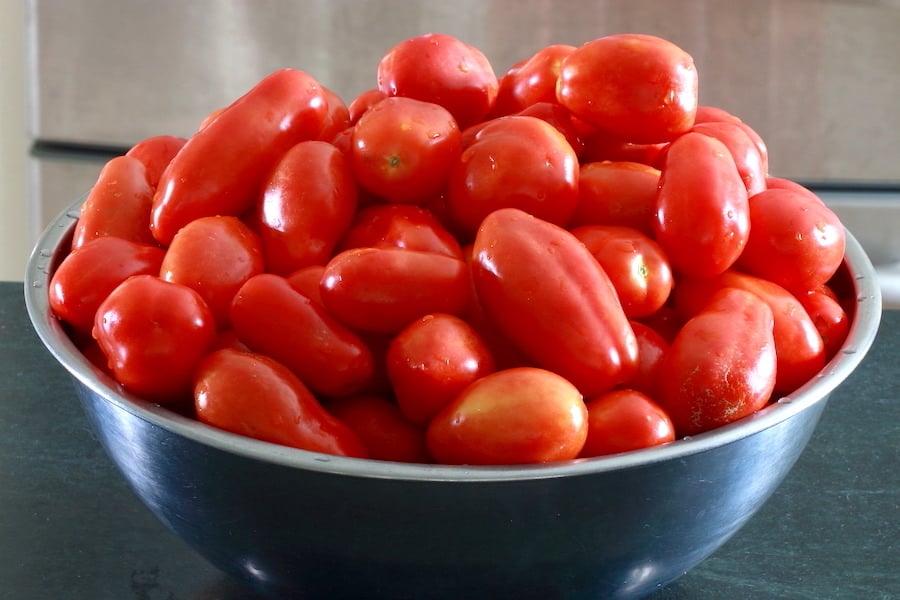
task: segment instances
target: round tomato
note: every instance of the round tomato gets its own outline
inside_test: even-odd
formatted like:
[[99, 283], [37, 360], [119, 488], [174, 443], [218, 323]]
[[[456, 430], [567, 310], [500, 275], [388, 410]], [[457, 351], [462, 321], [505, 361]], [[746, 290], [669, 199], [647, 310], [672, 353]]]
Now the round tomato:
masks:
[[671, 418], [650, 397], [636, 390], [623, 389], [611, 391], [586, 401], [588, 417], [588, 436], [579, 457], [588, 457], [614, 454], [651, 447], [674, 441], [675, 431]]
[[499, 116], [517, 113], [537, 103], [557, 102], [556, 93], [556, 86], [563, 60], [577, 48], [564, 44], [552, 44], [544, 47], [528, 58], [514, 65], [500, 78], [497, 98], [492, 115]]
[[557, 87], [557, 99], [578, 117], [627, 141], [639, 143], [652, 143], [669, 141], [688, 130], [694, 123], [698, 102], [698, 74], [691, 56], [672, 42], [655, 36], [629, 33], [605, 36], [586, 43], [572, 52], [563, 60]]
[[588, 415], [582, 396], [572, 384], [558, 374], [542, 369], [523, 367], [498, 371], [475, 381], [432, 419], [425, 435], [430, 453], [438, 462], [448, 464], [515, 464], [540, 463], [572, 459], [577, 457], [584, 445], [588, 431]]

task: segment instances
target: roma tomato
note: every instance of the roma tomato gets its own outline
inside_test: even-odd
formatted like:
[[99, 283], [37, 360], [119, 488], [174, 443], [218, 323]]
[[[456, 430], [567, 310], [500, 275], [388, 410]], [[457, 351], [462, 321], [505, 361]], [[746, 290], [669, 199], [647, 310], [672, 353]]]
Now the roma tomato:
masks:
[[166, 252], [158, 274], [163, 280], [181, 284], [191, 288], [199, 293], [211, 310], [220, 329], [228, 328], [230, 324], [229, 313], [232, 301], [239, 288], [249, 279], [264, 271], [262, 246], [257, 234], [235, 216], [212, 216], [199, 218], [187, 224], [176, 234]]
[[739, 122], [721, 121], [695, 124], [691, 131], [714, 137], [723, 143], [728, 149], [743, 180], [749, 196], [756, 194], [766, 189], [766, 166], [757, 146]]
[[625, 314], [631, 319], [650, 316], [665, 304], [674, 285], [672, 272], [665, 254], [657, 242], [639, 230], [628, 227], [605, 225], [589, 225], [572, 229], [571, 233], [582, 241], [612, 281]]
[[676, 139], [668, 149], [660, 180], [656, 216], [654, 221], [655, 237], [666, 253], [674, 270], [686, 276], [711, 277], [721, 273], [732, 266], [744, 250], [750, 234], [750, 211], [747, 190], [730, 153], [723, 143], [710, 136], [689, 132]]
[[652, 398], [656, 395], [657, 386], [660, 382], [658, 373], [660, 365], [670, 345], [668, 340], [655, 328], [643, 322], [631, 320], [631, 325], [636, 337], [638, 348], [638, 369], [632, 377], [618, 387], [625, 389], [629, 389], [641, 392]]
[[580, 127], [568, 109], [555, 102], [541, 102], [530, 105], [514, 115], [536, 117], [549, 123], [564, 136], [577, 156], [580, 156], [584, 149], [583, 135]]
[[220, 429], [259, 440], [306, 450], [342, 456], [368, 457], [363, 444], [350, 428], [326, 411], [305, 385], [287, 367], [265, 355], [225, 347], [207, 355], [198, 366], [193, 382], [194, 408], [199, 421]]
[[48, 292], [50, 306], [56, 316], [65, 321], [81, 333], [90, 334], [94, 325], [95, 314], [101, 303], [118, 285], [131, 276], [141, 274], [158, 275], [165, 252], [156, 245], [144, 244], [113, 236], [103, 236], [83, 245], [66, 256], [52, 276]]
[[366, 208], [357, 213], [349, 229], [339, 245], [340, 250], [364, 247], [394, 247], [442, 254], [456, 258], [464, 258], [459, 242], [443, 225], [432, 212], [425, 208], [413, 205], [397, 204], [377, 204]]
[[386, 356], [386, 367], [397, 404], [401, 412], [411, 422], [424, 425], [444, 406], [454, 399], [466, 386], [495, 370], [494, 358], [487, 346], [476, 331], [465, 321], [454, 315], [437, 313], [424, 316], [401, 330], [390, 342]]
[[305, 141], [297, 144], [287, 151], [263, 181], [253, 217], [253, 221], [262, 241], [266, 269], [271, 272], [284, 275], [306, 266], [326, 263], [354, 218], [358, 200], [357, 187], [347, 158], [331, 144], [321, 141]]
[[338, 253], [326, 266], [320, 288], [322, 300], [327, 310], [339, 320], [352, 328], [372, 333], [395, 333], [413, 321], [430, 313], [442, 312], [460, 315], [466, 307], [469, 291], [467, 266], [463, 260], [440, 254], [397, 248], [357, 248]]
[[327, 103], [327, 111], [323, 117], [321, 129], [315, 139], [322, 141], [330, 142], [340, 133], [350, 127], [351, 123], [350, 118], [349, 109], [341, 97], [335, 91], [323, 86], [322, 91]]
[[608, 455], [651, 447], [674, 441], [675, 431], [672, 421], [665, 411], [646, 395], [638, 391], [629, 389], [611, 391], [586, 401], [588, 416], [588, 436], [579, 457], [588, 457]]
[[438, 104], [448, 109], [461, 129], [483, 120], [492, 108], [497, 96], [499, 82], [487, 57], [478, 49], [450, 35], [439, 33], [430, 33], [409, 38], [392, 47], [380, 60], [377, 67], [377, 87], [387, 96], [401, 96]]
[[110, 369], [117, 381], [134, 394], [161, 404], [177, 404], [190, 397], [191, 379], [195, 368], [211, 346], [216, 336], [216, 326], [213, 314], [199, 294], [187, 286], [165, 281], [154, 275], [136, 275], [127, 279], [113, 290], [100, 305], [96, 313], [93, 334], [107, 358]]
[[425, 430], [407, 420], [403, 415], [396, 404], [379, 396], [361, 395], [330, 400], [325, 406], [326, 410], [354, 431], [363, 444], [370, 459], [411, 463], [431, 463], [425, 441]]
[[733, 422], [762, 408], [769, 402], [775, 385], [776, 369], [776, 353], [773, 332], [773, 314], [767, 303], [754, 294], [741, 289], [727, 288], [716, 294], [705, 308], [682, 327], [660, 365], [660, 383], [656, 400], [673, 421], [677, 435], [694, 435]]
[[649, 235], [653, 235], [653, 221], [656, 209], [657, 193], [660, 177], [660, 171], [654, 167], [640, 163], [628, 161], [605, 161], [581, 164], [579, 179], [579, 199], [572, 221], [572, 226], [589, 225], [611, 225], [632, 227]]
[[75, 226], [71, 248], [74, 250], [95, 239], [106, 236], [118, 237], [144, 244], [156, 244], [150, 229], [150, 214], [153, 198], [154, 190], [148, 180], [146, 166], [138, 159], [131, 156], [119, 156], [109, 160], [102, 169], [98, 177], [81, 206], [79, 218]]
[[476, 294], [485, 312], [507, 339], [540, 367], [556, 372], [570, 381], [586, 396], [597, 395], [630, 378], [637, 368], [637, 342], [610, 279], [584, 244], [568, 231], [516, 209], [501, 209], [492, 213], [484, 220], [473, 245], [472, 274]]
[[581, 395], [573, 385], [558, 374], [542, 369], [523, 367], [498, 371], [474, 382], [433, 418], [426, 431], [426, 440], [430, 453], [439, 463], [454, 464], [504, 465], [551, 462], [576, 458], [584, 445], [588, 431], [587, 411]]
[[163, 172], [153, 202], [151, 225], [154, 237], [163, 245], [168, 245], [178, 230], [189, 222], [202, 216], [223, 215], [241, 216], [252, 207], [263, 179], [286, 151], [300, 141], [315, 139], [321, 130], [327, 113], [327, 99], [322, 87], [315, 79], [301, 71], [287, 68], [276, 71], [264, 78], [249, 91], [226, 108], [204, 127], [192, 135]]
[[836, 355], [848, 335], [851, 320], [839, 301], [826, 286], [796, 296], [814, 324], [823, 341], [825, 356], [826, 361]]
[[697, 114], [695, 118], [695, 124], [715, 122], [725, 122], [738, 125], [752, 141], [756, 148], [760, 156], [762, 164], [762, 171], [766, 177], [768, 177], [769, 167], [768, 148], [764, 141], [757, 131], [744, 122], [738, 117], [721, 108], [705, 105], [698, 106]]
[[775, 391], [779, 393], [790, 393], [807, 381], [823, 368], [825, 359], [824, 345], [816, 327], [798, 299], [786, 289], [771, 281], [733, 270], [712, 278], [686, 278], [679, 281], [674, 291], [674, 302], [683, 317], [688, 318], [698, 313], [719, 290], [726, 288], [736, 288], [751, 292], [765, 301], [773, 312], [774, 320], [774, 336], [778, 365]]
[[186, 142], [187, 138], [169, 135], [158, 135], [141, 140], [127, 151], [125, 155], [139, 159], [145, 166], [147, 179], [152, 188], [156, 188], [162, 173], [172, 159]]
[[325, 265], [312, 265], [297, 270], [286, 277], [289, 284], [296, 290], [311, 300], [323, 306], [320, 293], [320, 283], [325, 270]]
[[527, 59], [521, 61], [512, 67], [500, 78], [497, 99], [491, 115], [500, 116], [517, 113], [537, 103], [557, 103], [556, 86], [563, 60], [577, 48], [575, 46], [563, 44], [554, 44], [543, 47]]
[[268, 272], [252, 277], [238, 290], [231, 307], [231, 320], [238, 339], [254, 351], [268, 355], [288, 367], [314, 392], [331, 397], [345, 396], [357, 393], [372, 381], [375, 368], [373, 356], [367, 345], [360, 337], [336, 320], [318, 303], [303, 295], [283, 277]]
[[348, 107], [348, 111], [351, 125], [356, 123], [362, 115], [378, 102], [387, 97], [386, 94], [376, 87], [363, 91], [352, 100]]
[[637, 143], [628, 141], [613, 135], [606, 131], [597, 129], [582, 134], [583, 148], [580, 157], [582, 163], [602, 162], [606, 161], [619, 162], [630, 162], [642, 164], [654, 167], [658, 166], [669, 142], [649, 143]]
[[563, 135], [549, 123], [538, 118], [525, 116], [509, 116], [499, 118], [488, 123], [477, 133], [472, 143], [465, 149], [450, 176], [447, 193], [448, 210], [453, 220], [469, 235], [473, 235], [487, 215], [500, 208], [518, 208], [539, 218], [561, 226], [567, 225], [572, 218], [578, 201], [578, 157]]
[[362, 115], [352, 130], [350, 158], [353, 172], [360, 185], [373, 194], [389, 202], [423, 204], [442, 191], [452, 167], [458, 159], [462, 149], [459, 127], [450, 112], [438, 104], [405, 97], [391, 97], [378, 102]]
[[563, 60], [557, 87], [557, 100], [580, 118], [627, 141], [639, 143], [652, 143], [669, 141], [688, 130], [694, 123], [698, 102], [698, 74], [691, 56], [672, 42], [655, 36], [628, 33], [605, 36], [583, 44]]
[[799, 295], [827, 283], [842, 263], [846, 244], [844, 228], [836, 214], [825, 204], [803, 193], [782, 189], [768, 189], [750, 198], [750, 213], [751, 228], [747, 246], [737, 262], [740, 268], [776, 283]]

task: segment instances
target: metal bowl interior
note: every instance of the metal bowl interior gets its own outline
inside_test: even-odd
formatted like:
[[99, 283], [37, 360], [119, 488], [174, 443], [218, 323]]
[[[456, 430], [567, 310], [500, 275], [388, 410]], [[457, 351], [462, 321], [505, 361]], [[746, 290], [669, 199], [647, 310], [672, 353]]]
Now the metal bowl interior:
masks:
[[851, 233], [837, 284], [842, 293], [855, 299], [853, 322], [843, 347], [818, 375], [802, 387], [755, 414], [730, 425], [660, 447], [612, 456], [533, 466], [476, 467], [408, 464], [337, 457], [278, 446], [217, 430], [130, 395], [81, 355], [49, 308], [47, 290], [54, 269], [66, 255], [80, 201], [50, 224], [30, 256], [25, 279], [25, 298], [30, 319], [43, 344], [74, 378], [75, 389], [98, 438], [137, 494], [159, 519], [220, 569], [275, 597], [297, 592], [313, 597], [638, 597], [682, 575], [719, 547], [755, 513], [789, 472], [815, 428], [830, 393], [856, 368], [874, 341], [881, 315], [881, 297], [872, 265]]

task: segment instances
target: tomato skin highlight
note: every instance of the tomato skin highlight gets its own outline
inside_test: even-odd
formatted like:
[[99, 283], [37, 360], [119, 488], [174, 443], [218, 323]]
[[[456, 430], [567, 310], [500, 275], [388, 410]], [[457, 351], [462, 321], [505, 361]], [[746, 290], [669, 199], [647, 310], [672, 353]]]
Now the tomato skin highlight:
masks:
[[498, 371], [475, 381], [432, 419], [426, 432], [426, 441], [429, 450], [437, 462], [447, 464], [519, 464], [552, 462], [575, 458], [583, 447], [588, 431], [587, 412], [581, 395], [571, 383], [553, 372], [530, 367], [523, 367]]
[[586, 396], [597, 395], [630, 378], [637, 368], [637, 341], [609, 278], [587, 248], [568, 231], [516, 209], [502, 209], [492, 213], [484, 220], [473, 245], [472, 275], [476, 292], [482, 307], [506, 338], [539, 366], [558, 373], [570, 381]]
[[717, 293], [706, 307], [682, 327], [663, 360], [659, 373], [661, 382], [656, 399], [672, 420], [679, 436], [697, 434], [727, 424], [757, 411], [769, 402], [775, 385], [777, 359], [773, 332], [774, 318], [770, 307], [755, 294], [735, 288], [726, 288]]
[[178, 230], [187, 223], [202, 216], [225, 215], [240, 216], [252, 207], [263, 178], [285, 151], [300, 141], [315, 139], [321, 130], [327, 109], [327, 101], [321, 85], [309, 75], [299, 70], [286, 68], [276, 71], [264, 78], [243, 96], [227, 107], [204, 127], [191, 136], [169, 164], [161, 176], [153, 201], [151, 226], [154, 238], [163, 245], [168, 245]]
[[335, 455], [365, 458], [367, 453], [362, 443], [350, 428], [327, 412], [313, 395], [292, 371], [277, 361], [265, 355], [225, 347], [207, 355], [198, 366], [193, 381], [194, 406], [198, 420], [214, 427], [256, 439], [301, 449]]

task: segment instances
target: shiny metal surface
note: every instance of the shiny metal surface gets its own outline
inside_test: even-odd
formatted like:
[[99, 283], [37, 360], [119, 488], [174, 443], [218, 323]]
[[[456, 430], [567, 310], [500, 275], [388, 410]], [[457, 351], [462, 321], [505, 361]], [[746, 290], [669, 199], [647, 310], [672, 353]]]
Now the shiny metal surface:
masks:
[[72, 375], [78, 396], [101, 444], [145, 505], [164, 523], [214, 565], [258, 590], [281, 599], [293, 593], [305, 598], [638, 598], [688, 571], [714, 551], [751, 518], [789, 472], [813, 432], [830, 393], [855, 369], [873, 342], [880, 321], [881, 303], [871, 264], [851, 235], [842, 276], [846, 292], [857, 299], [855, 320], [843, 349], [812, 382], [757, 414], [719, 430], [644, 451], [546, 466], [478, 468], [414, 465], [334, 457], [276, 446], [218, 431], [121, 392], [113, 381], [95, 369], [74, 347], [48, 308], [47, 287], [53, 268], [63, 256], [77, 215], [77, 204], [48, 227], [30, 260], [25, 285], [26, 305], [35, 330], [50, 352]]

